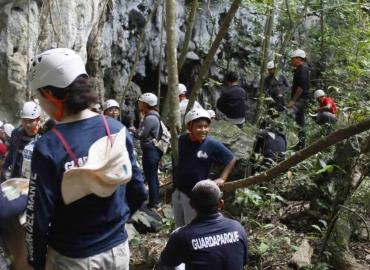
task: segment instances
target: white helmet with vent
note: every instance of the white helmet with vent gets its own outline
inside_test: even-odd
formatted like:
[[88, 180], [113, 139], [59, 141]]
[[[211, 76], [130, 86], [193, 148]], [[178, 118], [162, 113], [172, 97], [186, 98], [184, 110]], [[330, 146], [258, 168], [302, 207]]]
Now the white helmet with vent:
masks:
[[314, 98], [317, 99], [317, 98], [325, 96], [325, 92], [323, 90], [319, 89], [315, 91], [314, 94]]
[[191, 109], [185, 116], [185, 123], [186, 125], [192, 121], [201, 118], [205, 118], [209, 120], [209, 122], [211, 122], [211, 118], [208, 112], [208, 111], [205, 110], [201, 108], [193, 108], [195, 109]]
[[66, 48], [59, 48], [55, 49], [48, 50], [36, 56], [33, 61], [31, 65], [30, 72], [30, 86], [33, 90], [41, 88], [47, 86], [53, 86], [59, 88], [64, 88], [70, 85], [78, 76], [83, 74], [87, 75], [84, 62], [80, 56], [74, 51], [70, 49]]
[[151, 93], [146, 93], [142, 94], [139, 98], [139, 101], [143, 102], [147, 104], [152, 107], [153, 107], [157, 105], [157, 96], [155, 94]]
[[21, 118], [24, 119], [35, 119], [41, 116], [41, 109], [39, 105], [33, 101], [29, 101], [25, 103], [24, 104], [21, 111]]
[[103, 105], [103, 109], [104, 111], [112, 107], [116, 107], [120, 108], [119, 104], [116, 100], [112, 99], [109, 99], [105, 101]]

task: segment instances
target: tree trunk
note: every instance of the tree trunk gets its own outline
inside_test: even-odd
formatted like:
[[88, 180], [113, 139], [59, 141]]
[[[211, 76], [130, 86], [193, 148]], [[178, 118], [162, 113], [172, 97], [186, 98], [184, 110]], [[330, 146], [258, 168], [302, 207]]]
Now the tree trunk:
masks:
[[186, 111], [187, 112], [192, 108], [200, 90], [205, 78], [208, 74], [208, 71], [211, 64], [219, 46], [227, 31], [229, 26], [237, 11], [242, 0], [234, 0], [231, 6], [220, 27], [219, 31], [216, 36], [206, 57], [200, 69], [199, 74], [192, 90], [188, 105]]
[[[364, 178], [368, 173], [368, 159], [365, 155], [361, 155], [357, 146], [358, 141], [348, 140], [344, 143], [337, 146], [335, 157], [335, 163], [342, 169], [338, 173], [332, 176], [332, 180], [335, 184], [336, 195], [332, 207], [332, 217], [325, 235], [321, 252], [326, 249], [326, 245], [331, 254], [330, 260], [335, 269], [342, 270], [366, 269], [357, 263], [349, 247], [351, 235], [354, 230], [355, 220], [353, 212], [347, 211], [351, 209], [343, 205], [351, 204], [351, 198], [361, 183]], [[358, 193], [363, 195], [363, 192]], [[362, 198], [362, 201], [367, 198]]]
[[188, 50], [189, 43], [191, 39], [195, 19], [196, 13], [198, 6], [198, 0], [193, 0], [192, 3], [191, 10], [189, 14], [189, 16], [187, 20], [187, 25], [183, 46], [180, 55], [178, 63], [178, 71], [180, 74], [180, 72], [185, 61]]
[[260, 65], [260, 73], [259, 92], [256, 113], [256, 122], [258, 122], [261, 111], [263, 106], [264, 94], [265, 93], [264, 88], [264, 81], [265, 77], [267, 60], [270, 47], [270, 39], [272, 31], [274, 18], [275, 5], [274, 0], [271, 0], [270, 3], [268, 15], [266, 19], [265, 30], [264, 35], [263, 46]]
[[370, 118], [364, 121], [357, 124], [352, 125], [346, 128], [340, 129], [334, 132], [328, 136], [321, 139], [304, 149], [298, 152], [294, 155], [288, 159], [281, 162], [276, 166], [260, 174], [243, 179], [237, 180], [238, 181], [229, 182], [224, 185], [223, 190], [228, 191], [232, 191], [238, 188], [245, 187], [261, 183], [265, 181], [271, 180], [278, 175], [313, 155], [345, 139], [349, 138], [354, 135], [358, 134], [370, 129]]
[[306, 0], [302, 11], [299, 15], [296, 21], [292, 24], [291, 23], [291, 27], [287, 32], [283, 39], [282, 45], [280, 47], [277, 51], [279, 55], [284, 55], [285, 53], [285, 51], [288, 46], [288, 44], [291, 40], [297, 28], [300, 24], [301, 20], [305, 17], [307, 11], [308, 5], [310, 1], [308, 0]]
[[141, 50], [141, 47], [145, 37], [145, 31], [148, 24], [149, 23], [156, 12], [161, 2], [161, 0], [157, 0], [157, 2], [153, 8], [148, 16], [146, 21], [145, 24], [141, 30], [140, 37], [139, 36], [138, 46], [135, 55], [134, 62], [129, 74], [127, 81], [127, 83], [122, 93], [122, 95], [119, 99], [119, 103], [122, 104], [124, 101], [129, 88], [130, 88], [131, 82], [136, 72], [137, 67], [139, 63]]
[[178, 124], [180, 123], [179, 105], [178, 98], [178, 79], [177, 56], [176, 31], [176, 0], [166, 0], [166, 19], [167, 53], [168, 82], [168, 90], [167, 95], [169, 96], [170, 114], [170, 127], [171, 135], [172, 157], [175, 166], [177, 164], [178, 156], [178, 133], [177, 131], [179, 128]]

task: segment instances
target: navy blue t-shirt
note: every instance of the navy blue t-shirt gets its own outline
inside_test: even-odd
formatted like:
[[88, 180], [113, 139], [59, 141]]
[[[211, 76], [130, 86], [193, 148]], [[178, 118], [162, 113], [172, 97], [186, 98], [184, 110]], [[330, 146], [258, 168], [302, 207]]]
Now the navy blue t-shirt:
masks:
[[[143, 178], [134, 155], [132, 139], [126, 129], [126, 146], [132, 165], [132, 179], [125, 185], [120, 185], [112, 195], [106, 198], [102, 198], [92, 194], [82, 198], [68, 205], [64, 204], [61, 194], [61, 182], [64, 171], [76, 166], [74, 162], [67, 153], [63, 145], [53, 132], [47, 132], [35, 144], [31, 165], [31, 177], [27, 208], [26, 240], [29, 253], [29, 262], [36, 269], [44, 269], [47, 249], [48, 245], [67, 257], [80, 258], [92, 256], [108, 250], [127, 240], [127, 233], [124, 226], [130, 214], [136, 210], [145, 200], [147, 196], [144, 185]], [[81, 165], [86, 161], [90, 145], [107, 134], [101, 116], [95, 116], [90, 118], [74, 122], [58, 124], [56, 128], [65, 138]], [[121, 123], [107, 116], [107, 122], [113, 135], [124, 127]]]
[[300, 98], [305, 99], [309, 99], [309, 95], [310, 77], [310, 73], [308, 65], [305, 63], [303, 63], [295, 69], [294, 73], [292, 89], [292, 97], [294, 96], [297, 89], [299, 87], [304, 90]]
[[226, 218], [222, 214], [218, 213], [207, 216], [195, 218], [190, 224], [179, 228], [172, 233], [164, 250], [161, 255], [160, 262], [162, 266], [172, 267], [184, 263], [187, 270], [241, 270], [247, 262], [247, 236], [245, 231], [239, 222]]
[[188, 134], [185, 134], [179, 137], [179, 157], [178, 164], [175, 175], [174, 187], [187, 194], [191, 194], [190, 193], [195, 184], [201, 180], [208, 179], [212, 164], [225, 166], [234, 158], [233, 153], [220, 142], [211, 136], [208, 136], [202, 143], [191, 141]]

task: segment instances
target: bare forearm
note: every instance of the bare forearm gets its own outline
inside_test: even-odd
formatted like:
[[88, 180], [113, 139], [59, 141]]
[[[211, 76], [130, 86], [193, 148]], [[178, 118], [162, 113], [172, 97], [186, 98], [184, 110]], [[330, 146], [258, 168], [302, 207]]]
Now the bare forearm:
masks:
[[296, 91], [292, 99], [293, 102], [297, 102], [297, 101], [301, 96], [303, 92], [303, 89], [299, 87], [297, 87]]
[[219, 178], [221, 178], [225, 181], [227, 181], [228, 177], [230, 174], [235, 165], [236, 161], [236, 160], [234, 157], [225, 167], [222, 172]]

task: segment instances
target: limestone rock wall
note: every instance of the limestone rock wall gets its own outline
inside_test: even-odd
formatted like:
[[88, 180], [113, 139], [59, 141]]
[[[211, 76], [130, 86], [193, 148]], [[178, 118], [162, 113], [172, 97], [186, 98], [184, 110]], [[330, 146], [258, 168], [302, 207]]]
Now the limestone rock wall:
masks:
[[[128, 75], [133, 64], [135, 53], [137, 49], [140, 33], [151, 10], [157, 1], [151, 0], [144, 1], [134, 0], [61, 0], [57, 1], [25, 0], [0, 0], [0, 119], [17, 122], [20, 105], [34, 94], [28, 89], [27, 72], [32, 57], [46, 49], [58, 47], [67, 47], [78, 51], [84, 59], [88, 61], [88, 69], [96, 80], [96, 84], [101, 96], [101, 101], [104, 97], [117, 97], [126, 84]], [[255, 42], [261, 38], [256, 34], [261, 30], [263, 21], [251, 10], [242, 7], [238, 12], [225, 40], [215, 58], [218, 62], [229, 63], [244, 61], [247, 70], [253, 70], [257, 62], [259, 48]], [[196, 21], [186, 68], [179, 79], [191, 86], [194, 81], [200, 60], [207, 52], [223, 18], [227, 11], [229, 3], [222, 1], [202, 1]], [[158, 78], [158, 66], [160, 57], [164, 58], [165, 46], [165, 32], [163, 33], [162, 54], [160, 54], [160, 34], [162, 26], [163, 7], [161, 5], [153, 18], [146, 28], [146, 33], [140, 57], [140, 61], [134, 81], [145, 91], [155, 91]], [[177, 10], [177, 36], [180, 51], [185, 34], [187, 5], [189, 1], [179, 0]], [[160, 74], [161, 83], [166, 85], [166, 69], [164, 64]], [[210, 75], [220, 80], [220, 69], [213, 67]], [[253, 71], [246, 80], [253, 81]], [[134, 84], [134, 92], [137, 96], [137, 86]]]

